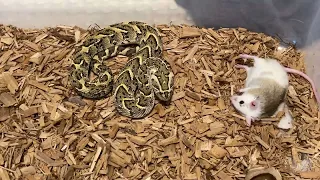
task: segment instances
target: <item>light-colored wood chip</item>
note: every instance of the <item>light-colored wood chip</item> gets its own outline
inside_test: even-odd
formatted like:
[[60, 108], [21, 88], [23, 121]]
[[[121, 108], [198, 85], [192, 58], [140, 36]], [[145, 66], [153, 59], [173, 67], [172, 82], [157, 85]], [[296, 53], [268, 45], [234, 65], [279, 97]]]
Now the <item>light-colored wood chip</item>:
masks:
[[183, 27], [181, 36], [179, 37], [182, 38], [195, 37], [199, 37], [201, 34], [199, 29], [198, 28], [190, 27]]
[[317, 172], [301, 172], [300, 175], [302, 178], [313, 179], [320, 179], [320, 172], [319, 171]]
[[26, 176], [27, 175], [32, 175], [36, 174], [36, 168], [33, 166], [26, 166], [28, 167], [24, 167], [20, 168], [20, 170], [22, 174], [22, 175]]
[[11, 45], [13, 42], [14, 41], [13, 38], [9, 37], [1, 37], [0, 41], [3, 43], [5, 43], [7, 45]]
[[227, 151], [223, 148], [218, 146], [219, 145], [214, 145], [210, 150], [208, 153], [214, 157], [221, 159], [222, 158], [226, 156], [227, 155]]
[[11, 178], [10, 178], [8, 173], [5, 169], [1, 168], [0, 169], [0, 174], [1, 180], [11, 180]]
[[1, 93], [0, 96], [0, 100], [4, 105], [4, 107], [7, 107], [15, 105], [17, 102], [15, 98], [9, 93], [7, 92], [3, 92], [5, 93]]
[[7, 87], [11, 94], [15, 94], [18, 89], [18, 83], [16, 79], [8, 72], [5, 72], [1, 74], [1, 78], [0, 79], [1, 79], [5, 82], [3, 83], [6, 83]]

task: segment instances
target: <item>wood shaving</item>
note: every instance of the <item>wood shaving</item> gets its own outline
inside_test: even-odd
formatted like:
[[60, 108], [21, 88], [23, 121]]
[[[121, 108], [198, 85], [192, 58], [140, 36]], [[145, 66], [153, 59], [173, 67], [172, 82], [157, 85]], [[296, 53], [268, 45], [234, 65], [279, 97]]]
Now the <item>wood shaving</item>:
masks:
[[[259, 166], [277, 168], [285, 179], [306, 178], [319, 178], [320, 166], [320, 122], [318, 110], [310, 84], [304, 78], [290, 74], [290, 86], [288, 96], [288, 104], [294, 118], [294, 128], [285, 132], [277, 128], [277, 118], [255, 122], [251, 127], [246, 127], [244, 118], [231, 106], [229, 97], [244, 85], [246, 75], [245, 71], [233, 68], [235, 64], [243, 61], [238, 55], [244, 53], [265, 57], [276, 58], [285, 66], [305, 72], [303, 57], [303, 53], [291, 47], [278, 51], [279, 44], [278, 40], [260, 33], [252, 32], [242, 28], [207, 29], [183, 25], [179, 26], [159, 25], [165, 50], [164, 57], [171, 65], [175, 75], [175, 91], [171, 103], [166, 105], [157, 104], [151, 114], [142, 120], [131, 120], [116, 113], [112, 97], [97, 101], [80, 98], [70, 87], [68, 73], [75, 47], [81, 45], [84, 39], [91, 31], [78, 28], [62, 26], [44, 29], [22, 29], [11, 26], [0, 25], [0, 101], [1, 105], [0, 114], [0, 178], [5, 179], [128, 179], [132, 180], [137, 179], [188, 179], [192, 180], [217, 179], [244, 179], [248, 168]], [[115, 75], [128, 59], [120, 56], [107, 62]], [[294, 171], [295, 164], [302, 162], [306, 157], [312, 162], [307, 172]]]

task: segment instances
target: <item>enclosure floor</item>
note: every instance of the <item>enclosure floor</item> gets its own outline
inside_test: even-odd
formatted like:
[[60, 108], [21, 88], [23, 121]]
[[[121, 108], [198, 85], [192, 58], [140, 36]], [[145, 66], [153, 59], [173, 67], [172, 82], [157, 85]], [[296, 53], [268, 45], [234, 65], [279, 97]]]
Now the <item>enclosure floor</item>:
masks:
[[[175, 74], [174, 85], [175, 91], [171, 102], [168, 106], [157, 104], [151, 114], [142, 120], [133, 120], [119, 115], [115, 109], [112, 97], [97, 101], [83, 99], [74, 92], [69, 83], [69, 70], [74, 52], [74, 47], [80, 45], [89, 32], [75, 27], [59, 27], [39, 30], [21, 29], [1, 25], [0, 30], [0, 64], [1, 62], [0, 100], [2, 104], [0, 115], [0, 176], [3, 180], [12, 179], [98, 179], [141, 179], [145, 180], [164, 179], [218, 179], [227, 180], [244, 178], [248, 169], [255, 167], [276, 167], [286, 179], [319, 177], [320, 123], [316, 102], [309, 84], [303, 77], [290, 75], [290, 86], [287, 100], [294, 119], [294, 127], [290, 130], [284, 131], [277, 128], [278, 117], [254, 123], [251, 127], [247, 126], [242, 116], [236, 112], [230, 104], [230, 96], [244, 85], [246, 74], [243, 70], [235, 69], [234, 64], [244, 62], [238, 55], [244, 53], [265, 57], [277, 58], [285, 66], [304, 71], [304, 62], [301, 53], [292, 48], [278, 50], [279, 42], [271, 37], [242, 29], [199, 29], [195, 27], [159, 25], [165, 50], [164, 57], [171, 65]], [[107, 62], [115, 75], [126, 62], [128, 58], [119, 56]]]

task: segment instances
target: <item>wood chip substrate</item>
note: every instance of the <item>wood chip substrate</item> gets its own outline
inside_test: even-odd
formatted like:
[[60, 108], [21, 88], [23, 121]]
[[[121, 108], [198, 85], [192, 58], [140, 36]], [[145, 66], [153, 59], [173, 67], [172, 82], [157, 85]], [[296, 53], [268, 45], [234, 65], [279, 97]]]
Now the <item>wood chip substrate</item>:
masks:
[[[235, 64], [245, 62], [239, 55], [243, 53], [277, 59], [285, 66], [305, 72], [304, 55], [293, 47], [279, 48], [280, 40], [260, 33], [252, 32], [243, 28], [227, 29], [209, 29], [180, 25], [158, 25], [165, 48], [164, 57], [172, 66], [175, 76], [174, 86], [175, 90], [171, 103], [166, 105], [156, 104], [152, 113], [143, 119], [134, 120], [121, 116], [116, 112], [112, 97], [96, 101], [81, 98], [71, 89], [68, 77], [75, 47], [80, 46], [83, 41], [93, 30], [86, 30], [76, 27], [59, 26], [54, 28], [38, 29], [21, 29], [11, 26], [0, 25], [0, 90], [1, 111], [0, 116], [0, 180], [16, 179], [35, 180], [63, 179], [67, 180], [78, 179], [125, 180], [207, 180], [211, 179], [218, 180], [244, 179], [248, 169], [256, 167], [275, 167], [285, 179], [320, 179], [320, 122], [317, 103], [310, 85], [303, 77], [290, 74], [290, 84], [287, 101], [294, 120], [294, 127], [289, 130], [282, 130], [276, 127], [279, 118], [275, 117], [262, 120], [248, 127], [243, 117], [231, 106], [230, 96], [245, 85], [246, 72], [242, 69], [235, 69]], [[127, 61], [129, 57], [118, 56], [106, 62], [116, 76], [119, 70]]]

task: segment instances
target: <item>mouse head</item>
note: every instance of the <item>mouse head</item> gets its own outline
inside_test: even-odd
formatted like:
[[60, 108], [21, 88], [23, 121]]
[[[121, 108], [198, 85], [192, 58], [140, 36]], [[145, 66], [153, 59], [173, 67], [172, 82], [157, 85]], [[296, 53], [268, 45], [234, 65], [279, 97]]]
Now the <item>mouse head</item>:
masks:
[[257, 96], [252, 95], [251, 93], [245, 92], [239, 92], [231, 97], [231, 102], [232, 104], [236, 109], [238, 111], [244, 115], [248, 115], [249, 114], [253, 116], [258, 116], [261, 111], [260, 102], [259, 97]]

